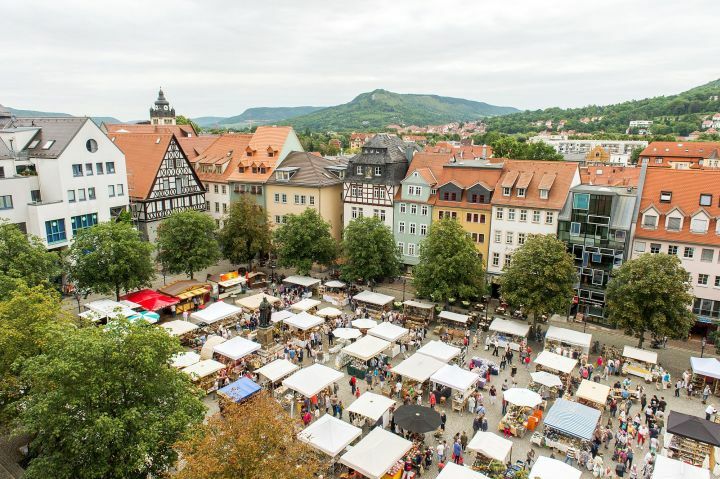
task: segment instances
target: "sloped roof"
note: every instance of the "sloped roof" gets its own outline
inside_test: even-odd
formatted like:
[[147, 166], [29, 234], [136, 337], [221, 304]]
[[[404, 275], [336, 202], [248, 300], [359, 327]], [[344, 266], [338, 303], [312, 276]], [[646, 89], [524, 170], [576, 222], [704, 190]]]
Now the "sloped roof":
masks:
[[[24, 117], [15, 119], [7, 126], [11, 128], [38, 127], [41, 129], [33, 139], [40, 141], [35, 148], [27, 150], [31, 157], [44, 158], [55, 158], [59, 157], [86, 122], [91, 120], [87, 117]], [[48, 141], [54, 141], [48, 149], [42, 148]]]
[[409, 179], [414, 172], [418, 173], [428, 185], [433, 185], [438, 184], [438, 180], [441, 176], [443, 171], [443, 165], [450, 161], [451, 155], [447, 153], [436, 153], [418, 152], [413, 157], [404, 180]]
[[186, 137], [178, 137], [177, 139], [180, 146], [188, 159], [192, 161], [197, 157], [205, 152], [207, 148], [215, 142], [219, 137], [219, 135], [198, 135], [200, 136]]
[[[505, 186], [511, 182], [512, 174], [533, 173], [532, 178], [526, 189], [525, 197], [518, 197], [514, 188], [510, 197], [499, 194], [493, 194], [492, 205], [524, 206], [560, 210], [564, 205], [574, 178], [578, 168], [577, 164], [560, 161], [516, 160], [506, 160], [503, 168], [504, 174], [502, 185]], [[549, 189], [549, 195], [547, 199], [540, 199], [540, 189]]]
[[604, 165], [597, 165], [595, 166], [588, 166], [580, 167], [580, 175], [582, 184], [597, 185], [636, 187], [638, 185], [641, 168]]
[[327, 158], [308, 152], [291, 152], [282, 162], [282, 168], [298, 168], [288, 181], [278, 181], [274, 174], [268, 179], [267, 184], [287, 184], [293, 186], [309, 186], [320, 187], [340, 184], [344, 181], [327, 169], [330, 167], [346, 167], [347, 161], [341, 158]]
[[[201, 155], [192, 160], [194, 168], [198, 176], [202, 181], [223, 182], [227, 182], [228, 179], [246, 157], [246, 148], [248, 147], [252, 134], [227, 133], [219, 136], [205, 150]], [[215, 173], [203, 172], [199, 166], [206, 164], [215, 165], [229, 163], [222, 173]]]
[[720, 149], [720, 142], [651, 142], [640, 154], [640, 156], [655, 157], [661, 157], [698, 158], [708, 158], [714, 152]]
[[128, 124], [124, 123], [114, 124], [109, 124], [105, 123], [103, 125], [108, 134], [129, 133], [154, 133], [175, 134], [177, 138], [186, 137], [193, 137], [197, 136], [197, 133], [191, 125], [155, 125], [147, 123], [141, 124]]
[[468, 194], [467, 190], [474, 186], [479, 185], [488, 190], [493, 191], [502, 174], [502, 169], [498, 168], [485, 168], [468, 165], [461, 165], [457, 163], [449, 164], [446, 163], [439, 178], [438, 184], [454, 183], [464, 190], [458, 201], [449, 201], [443, 200], [436, 195], [430, 197], [428, 203], [437, 206], [453, 208], [458, 208], [491, 209], [491, 205], [482, 203], [470, 203], [467, 196]]
[[175, 139], [173, 134], [128, 133], [109, 135], [111, 139], [120, 150], [124, 153], [128, 180], [128, 193], [130, 197], [143, 199], [148, 197], [164, 157], [171, 143]]
[[[396, 136], [383, 133], [376, 135], [365, 143], [361, 152], [350, 159], [350, 163], [369, 164], [402, 163], [407, 161], [405, 150], [409, 147], [402, 139]], [[385, 149], [385, 153], [369, 153], [365, 150], [370, 148]]]
[[265, 153], [269, 145], [275, 151], [281, 151], [289, 134], [293, 131], [293, 128], [289, 126], [259, 126], [253, 135], [249, 145], [251, 149]]

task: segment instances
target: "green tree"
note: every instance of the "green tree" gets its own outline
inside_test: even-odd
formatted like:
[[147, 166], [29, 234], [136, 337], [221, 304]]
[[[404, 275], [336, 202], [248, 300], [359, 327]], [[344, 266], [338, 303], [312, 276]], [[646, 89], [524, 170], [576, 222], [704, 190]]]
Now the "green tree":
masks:
[[205, 411], [197, 389], [192, 386], [188, 376], [170, 365], [170, 357], [181, 350], [178, 341], [163, 330], [141, 322], [132, 324], [122, 318], [107, 328], [91, 328], [69, 329], [46, 348], [44, 353], [29, 360], [22, 377], [29, 385], [20, 416], [20, 431], [31, 435], [30, 462], [25, 474], [25, 478], [92, 479], [115, 479], [157, 477], [177, 462], [177, 454], [174, 445], [187, 431], [189, 427], [201, 421]]
[[265, 210], [248, 197], [244, 196], [231, 205], [223, 227], [218, 234], [218, 239], [223, 256], [234, 264], [250, 263], [256, 256], [269, 253], [271, 242], [271, 234]]
[[421, 242], [419, 263], [414, 269], [414, 278], [413, 283], [421, 297], [429, 297], [436, 301], [445, 301], [451, 298], [458, 298], [465, 299], [480, 296], [484, 293], [484, 274], [482, 261], [478, 256], [474, 243], [456, 220], [449, 218], [445, 218], [432, 224], [427, 237]]
[[6, 298], [13, 289], [17, 288], [20, 283], [29, 286], [41, 285], [48, 286], [60, 273], [60, 257], [55, 253], [47, 251], [45, 246], [40, 238], [30, 235], [25, 235], [16, 225], [0, 220], [0, 298]]
[[524, 153], [524, 145], [519, 142], [514, 138], [510, 136], [502, 136], [493, 140], [491, 144], [493, 151], [493, 156], [497, 158], [501, 158], [520, 159]]
[[190, 278], [194, 278], [194, 272], [201, 270], [217, 263], [220, 258], [220, 251], [215, 232], [215, 223], [212, 217], [199, 211], [188, 210], [173, 213], [158, 226], [157, 251], [158, 249], [157, 260], [163, 267], [164, 271], [173, 274], [184, 273]]
[[274, 232], [274, 249], [277, 254], [279, 265], [286, 267], [293, 267], [297, 269], [299, 274], [308, 275], [314, 263], [329, 265], [337, 258], [338, 246], [330, 233], [330, 224], [319, 215], [316, 210], [308, 208], [301, 215], [286, 215], [286, 222]]
[[107, 222], [79, 231], [71, 247], [69, 256], [70, 264], [70, 277], [79, 289], [101, 294], [115, 294], [119, 299], [121, 289], [127, 291], [149, 285], [155, 274], [152, 257], [152, 245], [142, 240], [140, 234], [130, 224], [123, 222]]
[[541, 142], [526, 143], [524, 154], [522, 159], [533, 160], [562, 160], [565, 158], [550, 145], [544, 142], [540, 141]]
[[643, 147], [637, 147], [632, 150], [629, 162], [630, 164], [637, 165], [639, 162], [640, 155], [641, 153], [644, 149]]
[[378, 217], [362, 217], [351, 221], [344, 230], [342, 248], [346, 260], [341, 266], [341, 275], [347, 281], [365, 281], [374, 282], [386, 277], [393, 277], [398, 275], [400, 268], [400, 257], [391, 231]]
[[638, 347], [642, 347], [646, 331], [650, 331], [656, 337], [685, 338], [694, 323], [694, 317], [688, 308], [694, 298], [691, 293], [690, 274], [683, 268], [678, 256], [661, 254], [644, 254], [623, 264], [619, 269], [615, 270], [606, 290], [606, 296], [610, 320], [630, 334], [638, 336]]
[[513, 253], [509, 267], [505, 268], [504, 272], [500, 279], [502, 297], [516, 308], [522, 306], [526, 313], [533, 315], [535, 324], [544, 315], [567, 310], [575, 293], [574, 286], [578, 278], [572, 257], [567, 251], [565, 243], [550, 235], [530, 235], [524, 244]]
[[178, 115], [177, 117], [176, 115], [176, 124], [181, 125], [191, 125], [195, 131], [197, 133], [201, 132], [202, 128], [196, 123], [190, 119], [182, 115]]

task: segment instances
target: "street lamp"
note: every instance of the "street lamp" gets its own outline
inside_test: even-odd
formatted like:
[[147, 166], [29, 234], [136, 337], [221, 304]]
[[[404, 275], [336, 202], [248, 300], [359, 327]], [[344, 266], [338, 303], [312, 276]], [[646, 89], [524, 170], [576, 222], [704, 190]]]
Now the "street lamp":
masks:
[[706, 337], [703, 337], [701, 343], [701, 358], [702, 358], [704, 354], [704, 350], [706, 345]]

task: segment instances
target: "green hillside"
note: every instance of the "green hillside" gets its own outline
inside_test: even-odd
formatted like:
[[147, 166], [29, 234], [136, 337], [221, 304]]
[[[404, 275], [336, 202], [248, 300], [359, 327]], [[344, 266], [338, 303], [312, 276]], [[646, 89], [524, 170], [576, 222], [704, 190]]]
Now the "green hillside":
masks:
[[361, 94], [348, 103], [323, 109], [310, 114], [298, 117], [287, 122], [300, 131], [307, 129], [318, 131], [345, 131], [361, 129], [383, 129], [390, 124], [420, 125], [439, 124], [455, 121], [468, 121], [496, 115], [502, 115], [519, 111], [514, 108], [496, 106], [481, 102], [433, 95], [409, 94], [399, 94], [380, 89], [370, 92]]
[[[488, 119], [488, 130], [506, 133], [529, 133], [545, 130], [544, 121], [553, 120], [553, 130], [561, 119], [567, 121], [563, 129], [588, 132], [625, 133], [631, 120], [653, 120], [654, 124], [651, 130], [653, 135], [672, 134], [683, 136], [700, 129], [702, 117], [709, 114], [720, 112], [720, 80], [716, 80], [679, 94], [624, 102], [616, 104], [603, 106], [592, 105], [580, 108], [565, 109], [555, 108], [524, 112]], [[586, 125], [578, 120], [590, 117], [603, 117]], [[542, 127], [532, 124], [542, 120]]]
[[323, 109], [325, 107], [303, 106], [298, 107], [259, 107], [246, 109], [242, 114], [230, 117], [219, 117], [213, 116], [193, 118], [192, 120], [202, 127], [237, 128], [244, 128], [256, 125], [274, 123], [287, 120]]

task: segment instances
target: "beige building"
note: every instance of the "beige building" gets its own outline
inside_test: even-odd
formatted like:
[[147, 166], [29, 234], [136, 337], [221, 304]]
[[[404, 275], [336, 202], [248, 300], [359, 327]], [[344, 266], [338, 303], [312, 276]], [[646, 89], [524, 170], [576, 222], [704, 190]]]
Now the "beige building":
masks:
[[308, 152], [291, 152], [266, 182], [266, 208], [270, 223], [273, 227], [283, 223], [287, 214], [301, 214], [306, 208], [314, 208], [331, 226], [331, 233], [336, 240], [340, 241], [342, 235], [343, 217], [342, 186], [347, 164], [343, 159], [327, 159]]

